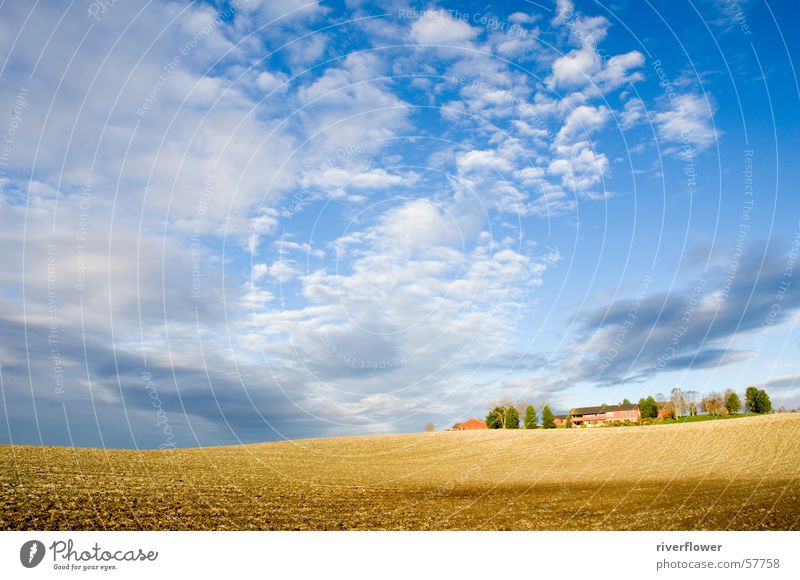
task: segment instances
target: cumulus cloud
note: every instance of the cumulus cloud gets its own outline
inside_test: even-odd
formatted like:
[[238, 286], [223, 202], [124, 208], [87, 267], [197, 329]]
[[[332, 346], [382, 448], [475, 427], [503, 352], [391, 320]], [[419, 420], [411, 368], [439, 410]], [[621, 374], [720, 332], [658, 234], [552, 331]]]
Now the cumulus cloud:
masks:
[[667, 107], [653, 115], [661, 139], [678, 146], [670, 149], [685, 158], [691, 157], [694, 153], [703, 151], [715, 143], [719, 135], [713, 125], [714, 105], [704, 96], [693, 94], [679, 94], [668, 100]]
[[500, 152], [493, 150], [473, 150], [457, 156], [457, 167], [461, 170], [467, 172], [478, 170], [510, 171], [514, 166], [511, 161], [501, 156]]
[[644, 57], [640, 52], [635, 51], [613, 56], [598, 46], [607, 36], [610, 25], [608, 20], [602, 16], [588, 17], [576, 12], [571, 2], [558, 2], [553, 23], [566, 30], [572, 43], [578, 47], [555, 59], [551, 67], [551, 74], [548, 80], [555, 88], [571, 90], [582, 89], [599, 94], [605, 94], [624, 85], [636, 82], [644, 77], [636, 70], [644, 64]]
[[[526, 309], [526, 297], [539, 285], [548, 267], [557, 261], [558, 255], [531, 256], [493, 241], [485, 231], [467, 239], [455, 216], [426, 200], [409, 200], [381, 214], [373, 225], [349, 235], [347, 255], [341, 253], [335, 274], [322, 268], [300, 277], [301, 291], [310, 303], [299, 309], [275, 309], [252, 315], [262, 337], [261, 344], [272, 359], [283, 361], [285, 380], [310, 384], [315, 395], [325, 392], [325, 403], [312, 396], [315, 412], [326, 406], [328, 415], [346, 421], [355, 407], [362, 418], [381, 419], [385, 401], [412, 396], [429, 407], [436, 407], [442, 399], [460, 398], [459, 389], [480, 364], [506, 354], [509, 334], [514, 332], [513, 318]], [[276, 336], [287, 336], [287, 343], [275, 342]], [[404, 412], [402, 403], [395, 408], [395, 414]], [[393, 390], [386, 391], [387, 379]]]
[[409, 34], [412, 40], [419, 44], [441, 45], [448, 46], [471, 46], [471, 42], [478, 34], [478, 30], [462, 20], [453, 18], [450, 13], [443, 10], [428, 10], [423, 12], [422, 16], [412, 24]]
[[594, 50], [588, 49], [580, 49], [558, 58], [552, 65], [552, 80], [557, 87], [573, 88], [577, 88], [590, 83], [592, 75], [600, 70], [601, 65], [601, 61], [598, 54]]
[[559, 156], [550, 163], [547, 170], [549, 174], [560, 177], [562, 185], [569, 190], [593, 197], [602, 197], [608, 194], [604, 191], [595, 194], [594, 189], [600, 184], [609, 167], [608, 159], [604, 154], [596, 152], [584, 142], [572, 146], [558, 147]]
[[265, 93], [271, 93], [274, 91], [285, 91], [288, 77], [283, 73], [279, 72], [275, 73], [269, 71], [265, 71], [258, 74], [256, 81], [258, 88]]
[[634, 127], [645, 119], [647, 115], [643, 101], [641, 99], [633, 97], [629, 99], [625, 102], [624, 108], [621, 114], [621, 127], [624, 129], [628, 129]]
[[608, 120], [610, 116], [609, 110], [604, 106], [595, 107], [582, 105], [570, 112], [564, 122], [557, 136], [557, 143], [562, 144], [572, 142], [578, 137], [582, 140], [603, 127]]
[[[405, 184], [410, 186], [415, 180], [415, 175], [411, 172], [402, 175], [389, 172], [382, 168], [328, 167], [321, 171], [317, 171], [304, 176], [301, 181], [304, 188], [322, 191], [332, 197], [346, 196], [348, 191], [373, 192]], [[364, 198], [357, 195], [349, 198], [355, 201], [360, 201]]]

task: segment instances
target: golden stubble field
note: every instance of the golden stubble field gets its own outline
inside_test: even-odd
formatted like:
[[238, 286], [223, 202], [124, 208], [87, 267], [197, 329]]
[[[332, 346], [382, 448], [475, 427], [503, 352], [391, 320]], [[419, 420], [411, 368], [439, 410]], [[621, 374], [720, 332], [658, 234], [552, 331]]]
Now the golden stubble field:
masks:
[[800, 413], [719, 421], [647, 427], [560, 430], [448, 432], [405, 435], [321, 439], [172, 451], [135, 451], [0, 446], [0, 529], [116, 529], [173, 530], [196, 529], [413, 529], [625, 530], [629, 529], [800, 530]]

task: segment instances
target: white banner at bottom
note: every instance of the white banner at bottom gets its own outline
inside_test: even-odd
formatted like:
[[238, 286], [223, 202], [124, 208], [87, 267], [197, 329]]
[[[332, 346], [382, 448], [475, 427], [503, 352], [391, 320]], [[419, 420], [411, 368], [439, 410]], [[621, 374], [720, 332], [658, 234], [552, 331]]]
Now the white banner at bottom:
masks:
[[800, 578], [800, 532], [31, 532], [0, 532], [0, 575], [4, 578], [169, 578], [189, 574], [201, 578], [249, 576], [291, 578], [393, 579], [474, 577], [479, 578], [517, 577], [522, 578], [618, 578], [632, 575], [638, 578], [755, 578], [771, 580]]

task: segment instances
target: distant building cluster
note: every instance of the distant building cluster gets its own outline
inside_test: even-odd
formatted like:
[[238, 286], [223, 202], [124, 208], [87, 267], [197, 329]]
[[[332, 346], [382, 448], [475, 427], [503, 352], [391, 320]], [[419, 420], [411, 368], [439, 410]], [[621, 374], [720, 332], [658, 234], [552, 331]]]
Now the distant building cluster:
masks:
[[[558, 415], [554, 416], [554, 423], [558, 426], [562, 426], [566, 424], [567, 418], [571, 416], [572, 423], [576, 426], [585, 425], [589, 426], [606, 424], [615, 421], [621, 421], [636, 422], [640, 420], [642, 415], [638, 404], [620, 404], [616, 405], [604, 405], [576, 408], [572, 409], [568, 415]], [[666, 404], [661, 404], [658, 413], [658, 419], [664, 419], [667, 415]]]
[[[652, 396], [641, 398], [637, 404], [625, 399], [622, 403], [572, 408], [566, 415], [554, 415], [547, 403], [541, 406], [541, 422], [534, 406], [523, 402], [512, 404], [508, 402], [497, 404], [488, 414], [485, 420], [474, 418], [456, 424], [448, 431], [464, 431], [494, 429], [536, 429], [540, 427], [546, 429], [561, 427], [569, 428], [576, 427], [636, 425], [658, 423], [666, 420], [701, 420], [729, 415], [738, 415], [742, 407], [749, 414], [762, 414], [772, 412], [772, 405], [768, 394], [762, 389], [752, 386], [746, 389], [743, 403], [737, 393], [731, 389], [721, 392], [712, 392], [702, 396], [695, 391], [683, 391], [679, 388], [673, 388], [668, 399], [659, 393], [658, 400]], [[706, 417], [695, 417], [702, 411]]]

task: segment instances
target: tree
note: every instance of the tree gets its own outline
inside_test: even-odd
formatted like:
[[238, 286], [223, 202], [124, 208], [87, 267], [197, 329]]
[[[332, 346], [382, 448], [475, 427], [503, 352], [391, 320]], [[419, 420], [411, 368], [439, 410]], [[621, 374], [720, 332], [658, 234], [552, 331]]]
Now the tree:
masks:
[[685, 399], [683, 394], [680, 388], [676, 387], [672, 389], [670, 397], [670, 401], [673, 405], [675, 412], [676, 417], [680, 417], [684, 415], [687, 407]]
[[524, 421], [524, 429], [533, 429], [537, 428], [538, 424], [538, 419], [534, 405], [528, 405], [525, 410]]
[[512, 404], [508, 405], [497, 405], [490, 411], [486, 418], [487, 427], [491, 429], [519, 429], [519, 414], [517, 410]]
[[725, 406], [729, 414], [737, 414], [741, 408], [741, 401], [737, 393], [731, 389], [727, 389], [724, 394]]
[[545, 404], [542, 409], [542, 427], [546, 429], [550, 429], [556, 427], [553, 414], [549, 406]]
[[516, 403], [515, 407], [517, 411], [520, 418], [524, 417], [525, 413], [526, 410], [528, 405], [526, 401], [522, 400], [521, 400]]
[[690, 391], [686, 391], [683, 393], [689, 415], [693, 416], [697, 415], [698, 409], [698, 403], [700, 398], [700, 394], [696, 391], [692, 390]]
[[704, 411], [712, 415], [726, 415], [728, 412], [725, 396], [717, 392], [711, 392], [704, 396], [701, 401], [701, 405]]
[[573, 426], [572, 417], [571, 413], [567, 415], [565, 423], [565, 428], [572, 428]]
[[652, 396], [648, 396], [646, 400], [649, 408], [649, 418], [659, 418], [659, 405], [656, 399]]
[[754, 412], [755, 399], [758, 394], [759, 389], [754, 386], [751, 386], [746, 388], [745, 395], [745, 406], [748, 411]]
[[755, 386], [749, 386], [745, 392], [745, 406], [748, 411], [754, 413], [769, 413], [772, 409], [771, 401], [765, 390], [756, 388]]
[[622, 404], [627, 405], [631, 405], [631, 401], [627, 398], [624, 399]]
[[651, 395], [646, 398], [641, 398], [639, 401], [640, 414], [642, 418], [658, 418], [658, 406], [656, 401]]
[[505, 422], [504, 427], [507, 429], [519, 429], [519, 414], [517, 410], [514, 406], [508, 406], [505, 410]]
[[648, 407], [647, 402], [645, 398], [640, 398], [638, 402], [639, 409], [641, 418], [647, 418], [647, 413]]
[[768, 395], [764, 389], [760, 389], [756, 395], [754, 401], [753, 412], [761, 414], [768, 413], [772, 410], [772, 406], [771, 401]]
[[499, 429], [503, 428], [505, 415], [504, 407], [498, 406], [489, 412], [486, 418], [486, 424], [489, 429]]
[[425, 427], [425, 431], [427, 432], [431, 432], [435, 431], [435, 424], [431, 422], [428, 422]]

